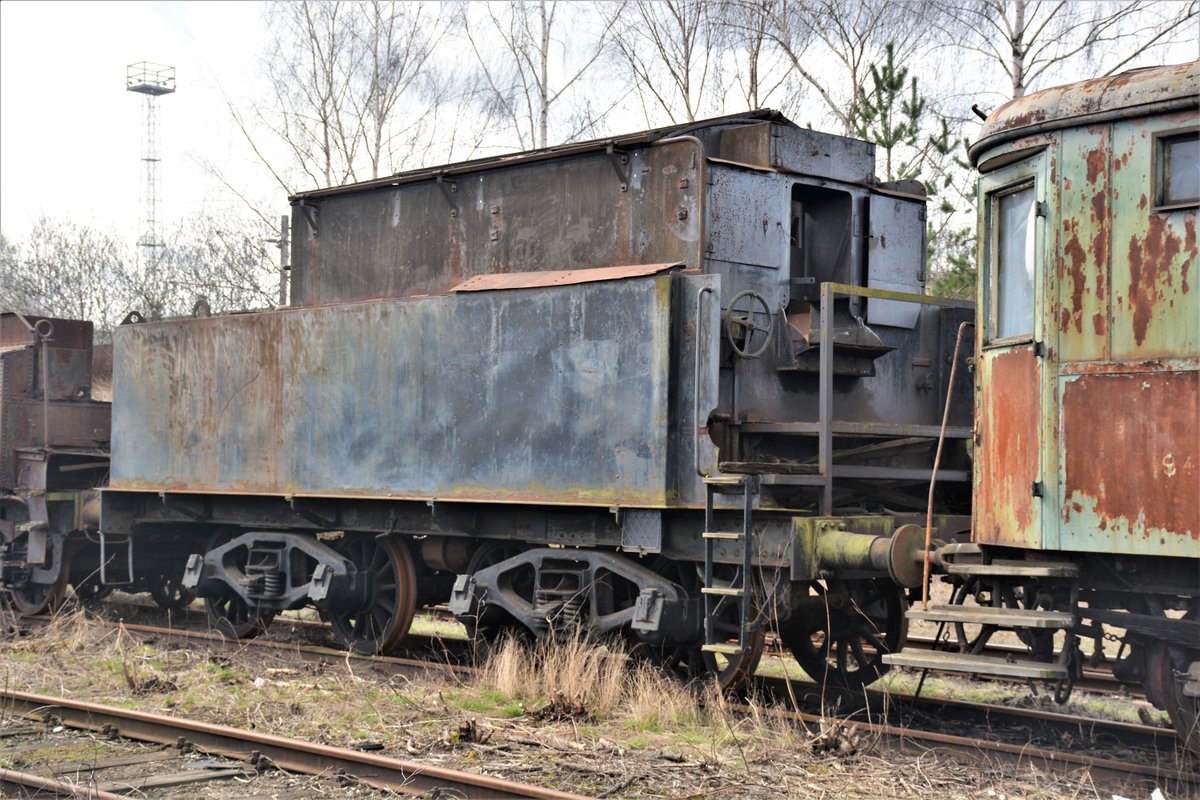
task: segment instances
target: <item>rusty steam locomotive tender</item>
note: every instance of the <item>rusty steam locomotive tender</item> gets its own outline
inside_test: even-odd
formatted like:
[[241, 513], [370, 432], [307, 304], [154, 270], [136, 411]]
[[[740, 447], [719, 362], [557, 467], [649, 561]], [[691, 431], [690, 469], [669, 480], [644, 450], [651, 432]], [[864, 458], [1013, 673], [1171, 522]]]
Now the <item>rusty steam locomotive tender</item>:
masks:
[[[25, 613], [53, 606], [68, 581], [87, 596], [119, 586], [150, 590], [167, 607], [203, 597], [214, 622], [233, 635], [254, 636], [282, 609], [314, 604], [348, 649], [383, 653], [403, 640], [417, 606], [448, 601], [479, 644], [507, 630], [536, 636], [571, 630], [622, 631], [651, 658], [689, 675], [709, 670], [729, 686], [749, 674], [771, 629], [819, 684], [852, 691], [875, 679], [889, 663], [1048, 680], [1064, 701], [1081, 666], [1080, 642], [1120, 638], [1113, 674], [1144, 687], [1195, 748], [1200, 691], [1200, 299], [1197, 282], [1198, 64], [1143, 70], [1030, 95], [994, 112], [970, 154], [980, 172], [979, 308], [924, 295], [925, 203], [918, 185], [879, 183], [871, 145], [802, 129], [769, 111], [407, 174], [293, 197], [293, 306], [278, 311], [122, 325], [115, 334], [111, 477], [105, 486], [106, 417], [71, 371], [69, 326], [0, 317], [0, 583]], [[902, 652], [908, 617], [949, 627], [954, 652]], [[1029, 659], [989, 659], [983, 649], [996, 630], [1013, 630], [1030, 649]], [[927, 568], [953, 586], [950, 606], [929, 605], [923, 597]], [[59, 409], [95, 424], [37, 427]], [[974, 344], [953, 355], [974, 320]], [[102, 485], [99, 527], [90, 497]]]
[[[257, 633], [278, 610], [315, 604], [348, 649], [385, 652], [405, 637], [416, 606], [447, 601], [479, 641], [511, 628], [537, 635], [555, 628], [626, 632], [682, 670], [710, 669], [732, 682], [754, 665], [770, 624], [784, 625], [813, 677], [857, 686], [877, 677], [881, 655], [903, 640], [904, 585], [917, 585], [923, 536], [924, 507], [958, 325], [973, 316], [970, 304], [924, 296], [925, 200], [916, 184], [879, 184], [871, 144], [808, 131], [768, 112], [412, 173], [293, 197], [293, 307], [267, 312], [127, 325], [116, 330], [111, 480], [101, 499], [106, 574], [137, 568], [139, 548], [163, 536], [179, 537], [177, 574], [207, 602], [214, 619], [241, 636]], [[971, 390], [963, 369], [936, 506], [941, 536], [968, 529]], [[827, 602], [845, 633], [826, 653]]]

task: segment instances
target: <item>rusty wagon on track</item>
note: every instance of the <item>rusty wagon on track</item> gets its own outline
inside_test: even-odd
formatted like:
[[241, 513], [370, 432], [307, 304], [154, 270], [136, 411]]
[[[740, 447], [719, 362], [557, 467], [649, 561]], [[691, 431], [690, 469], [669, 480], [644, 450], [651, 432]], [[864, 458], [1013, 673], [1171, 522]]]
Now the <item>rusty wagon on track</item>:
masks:
[[[1121, 638], [1114, 673], [1145, 688], [1190, 737], [1200, 694], [1200, 559], [1197, 491], [1200, 316], [1196, 292], [1197, 64], [1137, 72], [1031, 95], [994, 112], [971, 153], [981, 174], [979, 306], [925, 295], [925, 203], [919, 185], [876, 180], [872, 145], [802, 129], [769, 111], [397, 175], [293, 197], [292, 306], [272, 311], [127, 324], [115, 332], [111, 475], [101, 493], [100, 521], [48, 522], [9, 499], [0, 580], [27, 610], [51, 604], [66, 576], [99, 574], [101, 586], [151, 587], [164, 605], [203, 597], [214, 622], [235, 636], [259, 634], [278, 610], [314, 605], [348, 649], [382, 653], [402, 642], [416, 607], [447, 601], [480, 645], [508, 630], [533, 637], [580, 629], [624, 634], [646, 656], [689, 676], [712, 671], [728, 686], [747, 676], [772, 630], [818, 683], [857, 691], [893, 663], [1049, 680], [1064, 701], [1081, 666], [1080, 641]], [[909, 617], [953, 631], [953, 652], [902, 651]], [[988, 660], [982, 648], [999, 629], [1012, 629], [1031, 651], [1027, 659]], [[954, 585], [950, 607], [920, 605], [929, 569]], [[974, 322], [975, 346], [956, 346]]]
[[[979, 172], [979, 317], [976, 329], [976, 419], [974, 535], [971, 542], [943, 547], [937, 557], [956, 589], [950, 606], [913, 609], [908, 617], [938, 623], [954, 631], [954, 653], [904, 652], [883, 657], [892, 664], [1047, 680], [1064, 701], [1084, 660], [1080, 641], [1094, 641], [1092, 659], [1109, 659], [1118, 679], [1143, 685], [1151, 702], [1168, 711], [1181, 735], [1200, 753], [1197, 712], [1200, 707], [1200, 294], [1197, 290], [1197, 213], [1200, 202], [1200, 61], [1177, 66], [1140, 70], [1036, 93], [1003, 106], [990, 115], [969, 155]], [[1014, 630], [1031, 651], [1028, 659], [995, 658], [982, 650], [998, 630]], [[1120, 643], [1106, 657], [1105, 640]]]

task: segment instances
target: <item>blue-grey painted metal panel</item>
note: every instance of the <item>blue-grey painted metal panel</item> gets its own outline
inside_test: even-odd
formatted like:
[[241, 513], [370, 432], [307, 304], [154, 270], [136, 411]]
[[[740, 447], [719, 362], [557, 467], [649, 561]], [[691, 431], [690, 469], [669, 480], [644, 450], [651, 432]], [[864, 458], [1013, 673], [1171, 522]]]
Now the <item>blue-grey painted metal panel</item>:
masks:
[[113, 487], [119, 489], [395, 497], [533, 503], [663, 506], [675, 481], [668, 464], [672, 275], [662, 275], [553, 288], [525, 289], [291, 309], [264, 313], [125, 326], [115, 334]]
[[[926, 207], [924, 199], [912, 200], [888, 195], [870, 195], [868, 262], [868, 288], [924, 294], [926, 237]], [[883, 325], [913, 329], [916, 325], [922, 309], [918, 304], [871, 298], [867, 302], [867, 322], [874, 325]]]

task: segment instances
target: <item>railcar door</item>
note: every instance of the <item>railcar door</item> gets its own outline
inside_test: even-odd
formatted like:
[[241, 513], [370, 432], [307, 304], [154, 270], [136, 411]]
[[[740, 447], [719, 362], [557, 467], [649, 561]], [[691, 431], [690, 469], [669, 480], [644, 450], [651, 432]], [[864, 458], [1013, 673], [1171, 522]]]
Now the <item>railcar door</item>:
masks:
[[980, 249], [978, 280], [976, 409], [977, 429], [975, 484], [976, 537], [978, 542], [1034, 548], [1043, 547], [1042, 496], [1047, 490], [1043, 441], [1047, 441], [1043, 410], [1049, 406], [1044, 395], [1047, 379], [1043, 347], [1044, 268], [1046, 248], [1046, 164], [1050, 155], [1044, 151], [981, 177], [979, 184]]

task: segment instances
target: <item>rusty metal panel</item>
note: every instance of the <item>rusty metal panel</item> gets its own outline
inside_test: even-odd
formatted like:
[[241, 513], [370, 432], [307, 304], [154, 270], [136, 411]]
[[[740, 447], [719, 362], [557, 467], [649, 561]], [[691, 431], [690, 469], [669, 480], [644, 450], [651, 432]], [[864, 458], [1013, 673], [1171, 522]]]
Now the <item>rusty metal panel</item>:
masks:
[[569, 286], [290, 309], [282, 311], [126, 326], [115, 333], [113, 488], [122, 489], [329, 495], [539, 503], [654, 506], [665, 504], [671, 480], [668, 468], [671, 274]]
[[1155, 132], [1196, 125], [1197, 117], [1193, 111], [1139, 122], [1124, 122], [1112, 126], [1113, 196], [1123, 211], [1113, 215], [1112, 274], [1113, 311], [1112, 330], [1112, 358], [1117, 360], [1200, 355], [1200, 293], [1197, 289], [1198, 276], [1196, 208], [1159, 212], [1149, 211], [1153, 203], [1151, 181]]
[[1034, 484], [1041, 480], [1040, 400], [1042, 365], [1031, 346], [983, 352], [979, 357], [977, 428], [979, 435], [975, 456], [975, 488], [976, 540], [982, 543], [1031, 547], [1042, 547], [1040, 498], [1034, 497]]
[[1200, 414], [1200, 371], [1130, 371], [1130, 373], [1095, 373], [1064, 376], [1060, 379], [1061, 399], [1061, 547], [1066, 550], [1193, 557], [1200, 555]]
[[457, 171], [454, 175], [359, 189], [298, 200], [293, 209], [293, 305], [301, 305], [442, 293], [476, 275], [561, 269], [566, 264], [577, 270], [664, 261], [699, 267], [700, 212], [698, 171], [702, 169], [695, 142], [681, 141], [610, 153], [592, 151], [543, 160], [515, 160], [509, 164], [489, 164], [477, 172]]
[[1109, 333], [1111, 313], [1110, 269], [1111, 201], [1109, 181], [1110, 171], [1110, 130], [1107, 125], [1065, 130], [1062, 134], [1061, 183], [1058, 208], [1060, 223], [1060, 257], [1055, 260], [1058, 316], [1053, 322], [1058, 332], [1058, 358], [1063, 361], [1100, 360], [1110, 356]]
[[854, 183], [870, 183], [875, 177], [875, 145], [860, 140], [832, 135], [790, 125], [763, 122], [726, 129], [721, 132], [718, 155], [722, 159], [736, 162]]
[[[924, 200], [914, 201], [886, 195], [871, 195], [869, 199], [868, 288], [924, 294], [925, 282], [926, 221], [926, 206]], [[921, 307], [913, 303], [871, 298], [867, 300], [867, 323], [911, 329], [915, 327], [921, 313]]]
[[659, 263], [578, 270], [567, 270], [484, 275], [478, 275], [450, 289], [450, 293], [482, 291], [541, 288], [645, 276], [684, 266], [680, 263]]
[[784, 225], [790, 218], [788, 192], [792, 181], [775, 173], [744, 170], [720, 164], [710, 164], [708, 200], [708, 257], [719, 261], [778, 269], [783, 266], [788, 253], [790, 231]]
[[1200, 100], [1195, 88], [1200, 82], [1200, 60], [1189, 63], [1150, 69], [1133, 70], [1114, 75], [1052, 88], [1009, 101], [989, 115], [975, 144], [970, 147], [969, 155], [975, 163], [983, 152], [1029, 132], [1084, 125], [1123, 112], [1128, 116], [1141, 116], [1170, 108], [1198, 107]]

